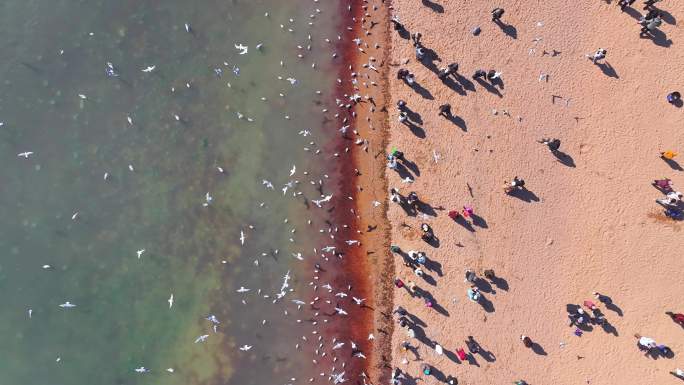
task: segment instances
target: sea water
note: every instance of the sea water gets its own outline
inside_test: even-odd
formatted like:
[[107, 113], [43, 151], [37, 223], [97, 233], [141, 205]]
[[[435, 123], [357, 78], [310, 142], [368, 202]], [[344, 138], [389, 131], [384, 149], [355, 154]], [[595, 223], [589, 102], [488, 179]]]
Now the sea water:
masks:
[[[133, 384], [272, 384], [305, 383], [315, 370], [306, 348], [295, 349], [312, 330], [310, 322], [301, 320], [294, 300], [306, 300], [314, 247], [324, 246], [329, 234], [321, 233], [323, 212], [310, 201], [335, 192], [331, 152], [339, 135], [333, 113], [338, 64], [333, 57], [343, 16], [338, 1], [280, 0], [4, 0], [0, 6], [0, 43], [3, 55], [0, 65], [0, 288], [0, 384], [88, 385]], [[205, 318], [214, 314], [217, 324]], [[68, 302], [76, 307], [59, 307]]]

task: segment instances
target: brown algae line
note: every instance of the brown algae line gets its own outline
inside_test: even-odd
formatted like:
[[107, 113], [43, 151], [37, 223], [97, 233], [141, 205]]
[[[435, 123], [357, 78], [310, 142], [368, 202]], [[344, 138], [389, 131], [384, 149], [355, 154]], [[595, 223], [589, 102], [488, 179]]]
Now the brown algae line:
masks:
[[[352, 375], [358, 375], [362, 371], [368, 375], [372, 384], [388, 382], [391, 372], [391, 351], [393, 292], [394, 263], [389, 251], [390, 228], [386, 213], [387, 205], [386, 199], [387, 181], [385, 177], [384, 156], [388, 138], [388, 121], [387, 110], [383, 108], [388, 100], [388, 66], [386, 59], [389, 53], [389, 10], [382, 0], [353, 0], [347, 4], [341, 4], [348, 15], [347, 23], [352, 29], [347, 31], [341, 46], [343, 65], [340, 69], [339, 78], [343, 80], [337, 97], [346, 102], [352, 94], [366, 92], [376, 103], [376, 113], [370, 113], [370, 101], [363, 101], [352, 108], [356, 115], [349, 124], [359, 132], [359, 137], [369, 140], [368, 150], [364, 151], [360, 145], [349, 148], [353, 140], [342, 138], [336, 149], [339, 154], [345, 154], [348, 147], [351, 155], [351, 162], [341, 162], [340, 171], [339, 195], [335, 201], [335, 223], [346, 223], [361, 242], [360, 246], [351, 248], [338, 239], [339, 246], [349, 251], [342, 261], [343, 277], [354, 286], [353, 292], [367, 299], [367, 306], [352, 309], [346, 330], [368, 358], [355, 363]], [[371, 79], [362, 78], [363, 64], [368, 62], [369, 58], [352, 39], [360, 38], [371, 47], [377, 43], [381, 48], [374, 66], [378, 68], [377, 85], [361, 90], [362, 81]], [[361, 21], [367, 11], [371, 14], [370, 18], [380, 16], [370, 35], [366, 35]], [[358, 81], [356, 89], [351, 84], [352, 72], [356, 72]], [[373, 201], [381, 201], [380, 206], [374, 207]], [[375, 340], [369, 340], [370, 333], [374, 336]], [[378, 10], [371, 10], [374, 5], [378, 6]], [[351, 12], [346, 8], [351, 4]], [[370, 74], [371, 69], [364, 69]], [[365, 11], [363, 5], [368, 7]]]

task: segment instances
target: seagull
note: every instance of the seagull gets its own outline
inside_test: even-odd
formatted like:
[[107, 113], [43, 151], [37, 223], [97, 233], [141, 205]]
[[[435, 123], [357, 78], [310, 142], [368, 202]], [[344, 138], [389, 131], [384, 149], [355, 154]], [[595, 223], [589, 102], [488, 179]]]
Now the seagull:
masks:
[[293, 165], [290, 171], [290, 175], [288, 176], [293, 176], [295, 174], [296, 170], [296, 165]]
[[76, 305], [71, 303], [68, 301], [67, 301], [64, 303], [59, 305], [59, 307], [64, 308], [72, 308], [76, 307]]
[[296, 78], [288, 77], [290, 78], [286, 78], [286, 80], [290, 82], [292, 86], [293, 85], [297, 84], [297, 82], [298, 82]]
[[242, 55], [246, 54], [248, 51], [248, 47], [241, 44], [234, 44], [235, 48], [241, 51], [239, 54]]
[[321, 249], [324, 252], [330, 252], [334, 251], [336, 247], [332, 246], [327, 246]]
[[44, 269], [50, 269], [53, 267], [50, 265], [46, 264], [41, 267]]
[[82, 94], [78, 94], [78, 97], [82, 99], [83, 100], [87, 99], [86, 95]]
[[74, 220], [76, 219], [79, 213], [77, 212], [76, 212], [72, 215], [71, 219]]
[[174, 373], [175, 370], [172, 368], [167, 368], [166, 371], [170, 373]]
[[375, 338], [373, 334], [371, 332], [368, 336], [368, 340], [374, 340]]
[[35, 153], [33, 152], [23, 152], [16, 155], [19, 157], [23, 157], [27, 159], [33, 154]]
[[245, 245], [244, 244], [246, 238], [243, 231], [241, 229], [240, 235], [240, 239], [241, 245]]
[[342, 308], [336, 307], [335, 308], [336, 312], [341, 315], [348, 315], [348, 313], [344, 310]]
[[353, 356], [361, 358], [366, 359], [366, 356], [361, 352], [356, 352]]
[[144, 367], [140, 367], [138, 368], [134, 368], [135, 372], [140, 373], [145, 373], [149, 372], [149, 369], [148, 369]]
[[343, 298], [348, 296], [348, 294], [343, 292], [340, 292], [335, 294], [336, 297], [340, 297]]
[[236, 290], [238, 293], [242, 293], [249, 292], [251, 289], [246, 288], [242, 286], [240, 288]]
[[141, 72], [149, 73], [155, 70], [156, 66], [157, 65], [152, 65], [154, 66], [148, 66], [140, 71], [143, 71]]
[[194, 343], [198, 343], [206, 341], [206, 339], [210, 336], [208, 335], [201, 335], [195, 339]]
[[303, 301], [299, 300], [294, 299], [296, 300], [292, 300], [292, 302], [298, 305], [303, 305], [307, 304]]
[[348, 380], [344, 378], [344, 374], [347, 372], [343, 372], [338, 374], [332, 373], [331, 376], [333, 383], [333, 384], [337, 384], [342, 383], [347, 381]]
[[345, 345], [345, 343], [341, 342], [340, 342], [336, 344], [332, 347], [332, 350], [336, 350], [339, 349]]
[[210, 315], [205, 318], [207, 320], [208, 320], [214, 324], [220, 324], [220, 322], [215, 315]]
[[170, 309], [173, 305], [174, 301], [174, 296], [172, 293], [167, 301], [169, 303], [169, 307]]
[[139, 249], [141, 250], [137, 250], [136, 255], [137, 253], [137, 258], [140, 259], [142, 254], [145, 252], [145, 249]]
[[127, 120], [130, 125], [133, 125], [133, 121], [130, 115], [127, 115]]
[[361, 305], [364, 300], [365, 302], [365, 297], [364, 299], [360, 299], [353, 296], [352, 297], [353, 301], [358, 305]]
[[191, 25], [190, 27], [189, 23], [184, 23], [184, 25], [186, 32], [190, 33], [192, 30]]
[[244, 345], [239, 348], [242, 351], [247, 351], [251, 349], [253, 347], [249, 345]]
[[31, 318], [32, 318], [32, 314], [33, 310], [32, 309], [28, 309], [28, 317]]
[[210, 205], [213, 200], [213, 198], [208, 191], [205, 195], [205, 202], [203, 204], [204, 207], [206, 207]]
[[266, 186], [266, 188], [269, 188], [273, 190], [274, 188], [273, 184], [269, 181], [265, 180], [262, 180], [262, 184]]

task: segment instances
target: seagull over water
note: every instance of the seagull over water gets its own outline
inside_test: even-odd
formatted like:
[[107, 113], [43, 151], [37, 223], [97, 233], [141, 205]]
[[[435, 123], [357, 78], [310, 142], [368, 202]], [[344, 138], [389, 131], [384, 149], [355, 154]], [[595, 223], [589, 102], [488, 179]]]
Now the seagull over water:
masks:
[[155, 70], [156, 66], [157, 65], [151, 65], [153, 66], [148, 66], [140, 71], [143, 71], [141, 72], [149, 73]]
[[145, 373], [149, 372], [149, 369], [148, 369], [144, 367], [140, 367], [138, 368], [134, 368], [135, 372], [140, 373]]
[[59, 305], [59, 307], [64, 308], [72, 308], [76, 307], [76, 305], [71, 303], [68, 301], [67, 301], [64, 303]]
[[137, 258], [140, 259], [142, 255], [146, 250], [144, 249], [139, 249], [141, 250], [137, 250], [136, 255], [137, 253]]
[[27, 159], [33, 154], [35, 153], [33, 152], [23, 152], [16, 155], [19, 157], [23, 157]]
[[251, 349], [253, 347], [249, 345], [244, 345], [239, 348], [242, 351], [247, 351]]
[[245, 245], [244, 244], [246, 238], [243, 231], [241, 231], [240, 234], [240, 239], [241, 245]]
[[237, 290], [238, 293], [242, 293], [249, 292], [251, 289], [246, 288], [242, 286]]
[[238, 54], [243, 55], [248, 53], [248, 46], [245, 46], [241, 44], [235, 44], [235, 48], [241, 51], [241, 52]]
[[209, 336], [210, 335], [202, 335], [198, 337], [197, 337], [194, 343], [198, 343], [206, 341]]
[[170, 309], [173, 305], [174, 301], [174, 296], [172, 293], [167, 301], [169, 303], [169, 307]]

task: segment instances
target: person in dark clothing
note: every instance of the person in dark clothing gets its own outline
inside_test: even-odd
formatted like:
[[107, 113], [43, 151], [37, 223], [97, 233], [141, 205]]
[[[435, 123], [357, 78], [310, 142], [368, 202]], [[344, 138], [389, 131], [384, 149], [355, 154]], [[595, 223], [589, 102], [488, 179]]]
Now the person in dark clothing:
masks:
[[653, 7], [653, 5], [662, 0], [646, 0], [644, 3], [644, 8], [642, 9], [646, 10]]
[[678, 103], [681, 99], [681, 93], [677, 91], [674, 91], [667, 95], [667, 101], [672, 104]]
[[417, 47], [422, 47], [422, 45], [420, 42], [422, 35], [420, 32], [417, 32], [413, 34], [412, 33], [411, 37], [414, 46]]
[[402, 68], [397, 71], [397, 79], [402, 80], [404, 80], [409, 73], [408, 69]]
[[450, 63], [447, 67], [449, 74], [456, 74], [458, 71], [459, 67], [458, 63]]
[[546, 138], [543, 138], [537, 142], [543, 144], [544, 144], [548, 146], [548, 147], [551, 152], [555, 152], [559, 150], [561, 142], [559, 139]]
[[400, 100], [397, 101], [397, 107], [400, 111], [404, 111], [406, 107], [406, 103], [405, 101], [400, 99]]
[[449, 104], [443, 104], [439, 106], [439, 115], [442, 116], [447, 117], [447, 118], [451, 116], [451, 105]]
[[441, 68], [438, 73], [438, 78], [443, 81], [444, 81], [449, 77], [450, 73], [448, 69], [449, 68]]
[[504, 13], [505, 12], [503, 8], [496, 8], [491, 12], [492, 16], [492, 21], [498, 23], [500, 22], [500, 20]]
[[485, 78], [487, 74], [487, 72], [481, 69], [479, 69], [475, 71], [475, 72], [472, 76], [473, 79], [476, 80], [479, 78]]
[[620, 6], [622, 11], [624, 11], [627, 7], [632, 5], [636, 0], [619, 0], [617, 4], [619, 6]]

